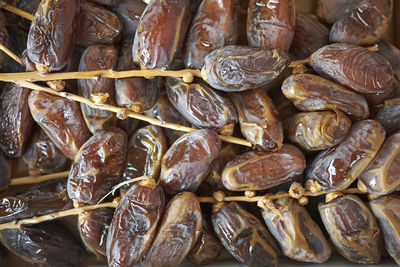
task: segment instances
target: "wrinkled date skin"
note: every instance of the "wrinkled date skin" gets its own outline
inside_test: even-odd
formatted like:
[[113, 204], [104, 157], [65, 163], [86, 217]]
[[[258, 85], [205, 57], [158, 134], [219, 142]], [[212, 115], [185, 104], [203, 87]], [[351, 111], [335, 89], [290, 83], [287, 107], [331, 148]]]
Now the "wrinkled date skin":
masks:
[[8, 229], [0, 231], [0, 241], [12, 252], [20, 258], [27, 262], [37, 265], [66, 266], [80, 266], [84, 258], [84, 251], [79, 242], [73, 237], [75, 236], [60, 224], [56, 222], [44, 222], [44, 223], [28, 226], [23, 224], [20, 229]]
[[214, 88], [222, 91], [233, 92], [255, 89], [266, 85], [272, 82], [288, 65], [290, 60], [288, 55], [284, 52], [280, 50], [247, 46], [237, 46], [233, 45], [223, 47], [215, 50], [206, 56], [205, 60], [205, 64], [202, 70], [202, 78], [206, 81]]
[[[114, 69], [117, 65], [118, 54], [116, 49], [112, 46], [100, 45], [92, 45], [85, 50], [81, 58], [79, 67], [79, 71], [92, 71], [99, 70]], [[115, 88], [113, 79], [102, 77], [95, 79], [78, 79], [78, 89], [81, 96], [92, 99], [92, 94], [108, 94], [108, 97], [105, 103], [108, 104], [115, 105]], [[81, 106], [85, 121], [90, 131], [94, 134], [96, 131], [108, 128], [116, 125], [117, 121], [115, 114], [109, 111], [94, 109], [82, 103]]]
[[189, 24], [191, 14], [189, 8], [190, 0], [152, 0], [147, 6], [142, 15], [135, 35], [132, 53], [134, 61], [139, 63], [149, 69], [168, 67], [172, 62], [177, 51], [181, 50]]
[[278, 149], [282, 146], [283, 138], [283, 128], [278, 116], [278, 113], [272, 101], [264, 90], [259, 88], [255, 90], [250, 90], [228, 94], [231, 100], [235, 106], [238, 113], [242, 135], [256, 147], [261, 150], [273, 150]]
[[90, 136], [90, 133], [86, 126], [78, 103], [58, 96], [54, 96], [43, 92], [32, 91], [29, 97], [29, 105], [30, 111], [34, 119], [45, 132], [51, 140], [64, 155], [70, 159], [73, 160], [81, 146], [87, 141]]
[[318, 3], [317, 13], [318, 17], [324, 20], [328, 23], [331, 24], [335, 23], [338, 19], [350, 9], [352, 3], [356, 1], [357, 0], [334, 0], [336, 1], [328, 0], [319, 0]]
[[127, 137], [124, 131], [119, 128], [111, 128], [99, 131], [90, 138], [80, 149], [72, 165], [68, 180], [68, 194], [71, 199], [75, 199], [81, 203], [92, 203], [97, 202], [109, 192], [114, 185], [118, 183], [123, 170], [127, 151]]
[[330, 30], [330, 42], [333, 43], [335, 42], [348, 43], [364, 46], [372, 45], [381, 39], [384, 35], [391, 21], [393, 6], [393, 0], [360, 0], [353, 4], [351, 8], [337, 20]]
[[379, 50], [376, 52], [378, 53], [390, 62], [391, 65], [394, 73], [395, 78], [399, 81], [400, 79], [400, 49], [399, 49], [393, 45], [385, 41], [382, 41], [378, 43]]
[[160, 172], [162, 158], [168, 148], [167, 141], [162, 128], [151, 125], [135, 131], [137, 132], [129, 138], [128, 148], [125, 169], [122, 175], [123, 180], [127, 180], [142, 176], [144, 175], [157, 180]]
[[378, 151], [385, 138], [385, 132], [382, 126], [377, 122], [373, 120], [365, 120], [355, 124], [351, 127], [349, 132], [342, 142], [336, 146], [322, 152], [315, 158], [308, 170], [307, 177], [311, 180], [316, 181], [322, 189], [328, 192], [344, 190], [356, 179], [372, 160]]
[[374, 200], [369, 203], [371, 210], [378, 222], [382, 232], [386, 248], [391, 257], [395, 260], [398, 265], [400, 265], [400, 216], [399, 218], [400, 210], [400, 196], [390, 195], [388, 196], [382, 197]]
[[172, 195], [184, 191], [190, 191], [195, 192], [200, 184], [206, 177], [210, 170], [214, 161], [217, 157], [221, 146], [221, 141], [215, 132], [211, 130], [199, 130], [185, 134], [174, 143], [168, 150], [163, 157], [162, 161], [160, 178], [160, 183], [166, 193]]
[[185, 67], [190, 68], [201, 69], [204, 64], [204, 60], [205, 56], [214, 50], [223, 46], [236, 44], [238, 37], [238, 24], [239, 7], [236, 0], [203, 0], [199, 8], [198, 8], [187, 35], [185, 43], [184, 59]]
[[378, 121], [384, 128], [387, 134], [393, 133], [399, 129], [400, 129], [400, 98], [393, 98], [395, 99], [386, 100], [383, 104], [378, 106], [376, 109], [375, 115], [374, 116], [374, 120]]
[[78, 228], [80, 236], [84, 244], [87, 249], [95, 254], [100, 254], [106, 256], [106, 243], [108, 231], [114, 214], [114, 210], [109, 208], [95, 209], [97, 210], [86, 211], [79, 214], [78, 219]]
[[400, 188], [400, 180], [399, 176], [400, 170], [400, 132], [396, 132], [385, 140], [380, 149], [374, 158], [368, 166], [364, 171], [359, 177], [359, 178], [365, 185], [369, 193], [376, 195], [385, 195], [390, 193]]
[[183, 192], [174, 196], [169, 202], [166, 207], [161, 221], [158, 228], [157, 233], [143, 261], [143, 266], [150, 267], [156, 267], [160, 266], [169, 267], [177, 266], [184, 260], [186, 256], [191, 250], [200, 236], [202, 228], [202, 214], [199, 201], [194, 193], [188, 192]]
[[382, 238], [381, 231], [373, 215], [366, 205], [356, 196], [352, 195], [348, 195], [338, 198], [328, 203], [321, 203], [318, 208], [324, 225], [329, 234], [330, 238], [340, 254], [349, 261], [354, 263], [371, 264], [376, 264], [380, 261], [382, 250]]
[[274, 236], [282, 250], [284, 255], [292, 259], [303, 262], [322, 263], [328, 260], [331, 254], [331, 248], [317, 223], [313, 221], [308, 212], [305, 208], [299, 205], [295, 199], [284, 197], [274, 202], [274, 206], [280, 213], [280, 215], [269, 209], [262, 211], [262, 215], [269, 230], [273, 236]]
[[341, 142], [348, 132], [351, 126], [351, 120], [344, 114], [338, 111], [334, 112], [330, 111], [322, 111], [318, 112], [302, 112], [290, 117], [284, 121], [285, 136], [292, 142], [304, 149], [308, 151], [315, 151], [327, 149]]
[[213, 206], [212, 222], [215, 232], [224, 246], [232, 255], [235, 259], [247, 265], [256, 267], [267, 266], [278, 266], [280, 252], [273, 238], [264, 225], [253, 215], [246, 211], [235, 202], [232, 202], [222, 207]]
[[248, 9], [247, 26], [247, 34], [248, 44], [252, 46], [275, 48], [280, 49], [287, 52], [291, 44], [295, 30], [296, 17], [295, 6], [295, 0], [280, 0], [276, 1], [262, 0], [250, 0]]
[[56, 180], [52, 180], [39, 183], [25, 192], [20, 194], [9, 194], [5, 193], [0, 199], [0, 223], [11, 222], [9, 221], [43, 215], [58, 211], [72, 208], [72, 202], [69, 198], [67, 192], [67, 183], [66, 179], [58, 179]]
[[33, 125], [33, 120], [29, 110], [28, 101], [30, 90], [25, 88], [22, 88], [12, 83], [7, 83], [0, 94], [0, 147], [7, 156], [13, 158], [20, 157], [23, 153], [28, 145], [30, 133]]
[[30, 144], [25, 153], [23, 157], [24, 162], [28, 165], [29, 169], [29, 173], [34, 176], [40, 175], [40, 174], [56, 172], [62, 170], [65, 166], [67, 162], [67, 158], [56, 146], [47, 135], [41, 128], [37, 128], [33, 136]]
[[[107, 239], [107, 256], [109, 266], [114, 267], [119, 266], [123, 267], [128, 266], [132, 266], [144, 256], [151, 244], [156, 233], [157, 225], [162, 215], [165, 203], [165, 198], [161, 187], [157, 186], [154, 180], [146, 180], [133, 185], [125, 195], [121, 198], [110, 226], [109, 233]], [[167, 238], [166, 240], [172, 240]], [[161, 255], [157, 255], [159, 258]]]
[[293, 102], [294, 105], [299, 109], [303, 111], [338, 110], [348, 114], [352, 119], [357, 120], [364, 119], [369, 116], [369, 109], [367, 101], [363, 96], [329, 80], [312, 74], [295, 74], [288, 77], [283, 83], [281, 88], [284, 95]]
[[79, 0], [43, 0], [40, 4], [31, 24], [28, 36], [27, 47], [27, 54], [29, 58], [35, 65], [37, 70], [42, 73], [47, 73], [51, 71], [58, 71], [64, 69], [75, 44], [75, 39], [77, 27], [79, 20]]
[[292, 43], [291, 42], [290, 53], [293, 54], [296, 59], [305, 59], [309, 57], [315, 51], [329, 43], [329, 31], [327, 27], [322, 24], [316, 19], [307, 14], [298, 12], [296, 18], [296, 23], [295, 30]]
[[223, 135], [232, 135], [235, 125], [238, 120], [236, 110], [230, 100], [225, 96], [216, 92], [205, 84], [203, 83], [186, 83], [179, 79], [175, 78], [167, 78], [166, 90], [169, 100], [180, 113], [191, 123], [198, 128], [206, 128], [214, 130]]
[[267, 189], [286, 182], [292, 179], [294, 176], [299, 175], [303, 172], [306, 166], [305, 158], [302, 152], [297, 147], [287, 144], [285, 144], [278, 150], [270, 152], [250, 151], [238, 156], [226, 165], [222, 173], [222, 181], [225, 187], [232, 191], [261, 190]]
[[122, 26], [120, 21], [116, 14], [115, 14], [104, 7], [95, 4], [85, 0], [81, 0], [80, 5], [81, 9], [79, 26], [77, 30], [77, 36], [76, 43], [81, 46], [89, 46], [95, 44], [104, 44], [109, 45], [114, 44], [118, 42], [120, 38], [122, 30]]
[[[139, 22], [141, 16], [147, 5], [140, 0], [120, 0], [119, 3], [112, 6], [111, 9], [119, 18], [123, 26], [123, 36], [131, 35], [135, 35]], [[129, 52], [132, 54], [132, 51]]]
[[351, 44], [335, 43], [321, 48], [313, 54], [310, 63], [313, 69], [319, 74], [327, 77], [343, 85], [361, 93], [383, 93], [391, 87], [394, 79], [392, 68], [387, 60], [379, 54], [362, 47]]
[[11, 165], [9, 161], [5, 159], [1, 154], [0, 157], [0, 191], [3, 190], [7, 189], [11, 180]]

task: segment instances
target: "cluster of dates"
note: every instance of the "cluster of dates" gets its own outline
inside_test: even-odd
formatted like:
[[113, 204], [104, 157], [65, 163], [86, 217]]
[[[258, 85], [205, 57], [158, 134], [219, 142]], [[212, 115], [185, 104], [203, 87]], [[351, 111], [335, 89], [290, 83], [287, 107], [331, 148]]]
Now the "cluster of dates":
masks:
[[[63, 81], [48, 81], [47, 85], [55, 90], [75, 93], [99, 103], [114, 105], [161, 120], [195, 128], [193, 132], [185, 133], [144, 124], [132, 119], [122, 119], [112, 112], [93, 108], [63, 97], [19, 87], [13, 83], [4, 84], [0, 96], [0, 147], [4, 154], [0, 159], [0, 189], [7, 190], [11, 178], [8, 158], [23, 159], [32, 175], [51, 173], [70, 168], [68, 180], [60, 179], [39, 183], [26, 191], [9, 190], [0, 195], [0, 224], [102, 202], [116, 184], [145, 175], [144, 180], [120, 188], [117, 207], [83, 211], [77, 218], [81, 243], [59, 222], [49, 222], [0, 231], [0, 241], [11, 252], [33, 264], [79, 266], [84, 258], [84, 248], [99, 257], [106, 256], [109, 266], [131, 266], [140, 261], [145, 266], [178, 266], [185, 258], [198, 265], [209, 264], [217, 258], [223, 247], [237, 260], [250, 266], [277, 266], [281, 254], [297, 261], [319, 263], [327, 261], [332, 253], [332, 243], [343, 257], [354, 263], [377, 264], [383, 255], [383, 242], [391, 257], [400, 265], [400, 177], [400, 91], [397, 81], [400, 77], [400, 50], [382, 39], [391, 21], [393, 0], [319, 0], [318, 18], [295, 11], [295, 0], [153, 0], [146, 4], [138, 0], [9, 0], [11, 4], [36, 15], [30, 24], [7, 13], [0, 14], [0, 42], [22, 56], [23, 68], [0, 54], [2, 72], [37, 71], [41, 73], [76, 71], [197, 68], [202, 77], [186, 84], [181, 78], [139, 77], [112, 79], [103, 77]], [[305, 208], [294, 199], [286, 196], [275, 200], [264, 210], [232, 202], [200, 203], [198, 196], [211, 196], [217, 189], [229, 197], [248, 191], [273, 194], [288, 189], [292, 181], [299, 181], [309, 190], [337, 192], [337, 198], [329, 202], [314, 198]], [[357, 180], [375, 199], [366, 203], [366, 197], [339, 194]], [[219, 135], [243, 137], [253, 145], [253, 149], [222, 143]], [[287, 66], [295, 59], [308, 61], [309, 66], [292, 72]], [[6, 255], [0, 246], [0, 266]], [[367, 47], [378, 43], [377, 53]]]

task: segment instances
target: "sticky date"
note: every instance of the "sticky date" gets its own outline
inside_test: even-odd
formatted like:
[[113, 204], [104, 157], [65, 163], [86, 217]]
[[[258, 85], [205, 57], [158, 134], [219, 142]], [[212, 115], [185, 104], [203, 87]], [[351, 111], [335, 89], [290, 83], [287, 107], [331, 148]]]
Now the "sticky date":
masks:
[[377, 106], [375, 111], [374, 120], [378, 121], [384, 128], [387, 134], [388, 134], [392, 133], [400, 129], [400, 98], [395, 98], [393, 99], [387, 100], [381, 105]]
[[[116, 5], [111, 6], [111, 10], [116, 14], [123, 25], [123, 36], [131, 35], [135, 35], [139, 22], [140, 18], [143, 12], [147, 5], [140, 0], [120, 0]], [[129, 52], [132, 54], [132, 51]]]

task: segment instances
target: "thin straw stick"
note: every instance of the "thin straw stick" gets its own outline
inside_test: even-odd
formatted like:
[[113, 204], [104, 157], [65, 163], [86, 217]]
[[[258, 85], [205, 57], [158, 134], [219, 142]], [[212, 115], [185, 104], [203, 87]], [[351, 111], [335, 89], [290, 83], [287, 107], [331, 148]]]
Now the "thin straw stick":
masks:
[[5, 4], [4, 3], [4, 1], [0, 1], [0, 4], [3, 4], [2, 8], [10, 12], [25, 18], [32, 21], [34, 17], [33, 15], [27, 12], [13, 6], [8, 4]]
[[7, 54], [9, 56], [14, 60], [21, 65], [23, 65], [20, 57], [19, 57], [10, 50], [7, 47], [0, 43], [0, 50]]
[[69, 171], [63, 171], [65, 172], [54, 173], [46, 175], [38, 176], [29, 176], [17, 178], [12, 179], [10, 183], [11, 186], [26, 184], [35, 184], [41, 182], [50, 180], [63, 178], [67, 178], [69, 174]]

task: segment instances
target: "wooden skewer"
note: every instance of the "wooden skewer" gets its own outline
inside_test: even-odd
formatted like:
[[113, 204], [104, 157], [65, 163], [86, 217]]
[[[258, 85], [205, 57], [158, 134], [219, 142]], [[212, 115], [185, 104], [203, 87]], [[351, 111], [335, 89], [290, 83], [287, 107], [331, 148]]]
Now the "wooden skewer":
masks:
[[34, 17], [33, 15], [25, 11], [8, 4], [7, 5], [4, 1], [0, 1], [1, 7], [6, 10], [10, 12], [25, 18], [32, 21]]
[[65, 171], [63, 172], [53, 173], [51, 174], [39, 176], [29, 176], [17, 178], [12, 179], [10, 183], [11, 186], [27, 184], [35, 184], [41, 182], [50, 180], [63, 178], [67, 178], [69, 174], [69, 171]]

